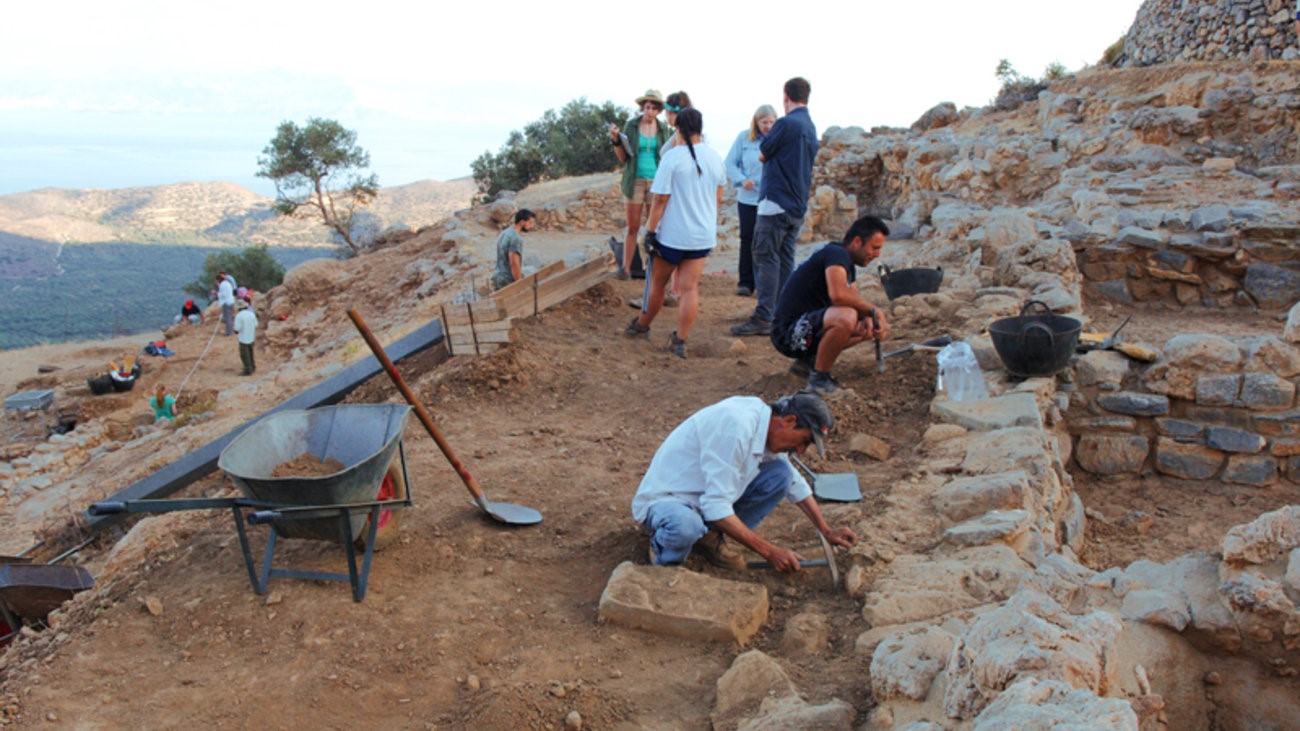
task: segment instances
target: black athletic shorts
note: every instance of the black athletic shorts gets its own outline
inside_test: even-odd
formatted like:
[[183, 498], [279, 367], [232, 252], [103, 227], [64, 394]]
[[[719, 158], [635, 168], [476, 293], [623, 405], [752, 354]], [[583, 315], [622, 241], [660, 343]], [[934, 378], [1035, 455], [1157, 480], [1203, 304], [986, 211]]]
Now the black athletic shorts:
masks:
[[824, 318], [827, 308], [821, 308], [804, 314], [794, 320], [774, 324], [769, 337], [777, 351], [788, 357], [795, 358], [806, 358], [815, 356], [824, 333]]

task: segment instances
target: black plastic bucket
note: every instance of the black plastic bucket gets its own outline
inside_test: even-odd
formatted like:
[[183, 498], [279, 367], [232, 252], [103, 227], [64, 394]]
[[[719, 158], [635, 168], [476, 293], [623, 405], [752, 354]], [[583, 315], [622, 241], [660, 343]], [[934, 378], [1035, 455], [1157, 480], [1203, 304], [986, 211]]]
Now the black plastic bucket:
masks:
[[899, 297], [919, 294], [934, 293], [938, 291], [943, 279], [943, 271], [941, 267], [932, 269], [926, 268], [912, 268], [900, 270], [892, 270], [886, 265], [881, 265], [878, 270], [887, 297], [891, 301]]
[[[1000, 319], [989, 325], [989, 331], [994, 347], [1009, 374], [1022, 378], [1050, 376], [1063, 369], [1068, 363], [1075, 350], [1083, 324], [1077, 319], [1055, 314], [1041, 301], [1029, 301], [1022, 308], [1020, 316]], [[1042, 310], [1039, 314], [1027, 314], [1035, 304]]]

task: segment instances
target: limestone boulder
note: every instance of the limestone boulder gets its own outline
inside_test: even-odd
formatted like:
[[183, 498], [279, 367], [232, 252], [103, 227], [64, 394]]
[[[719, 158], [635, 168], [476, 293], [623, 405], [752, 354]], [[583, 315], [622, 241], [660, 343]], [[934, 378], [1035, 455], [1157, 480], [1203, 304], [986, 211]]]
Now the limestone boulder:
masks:
[[857, 712], [851, 704], [835, 698], [824, 704], [812, 705], [797, 696], [788, 696], [781, 698], [764, 698], [756, 716], [739, 724], [736, 731], [852, 731]]
[[766, 620], [769, 606], [766, 588], [758, 584], [720, 579], [678, 568], [638, 565], [624, 561], [615, 568], [601, 596], [598, 609], [602, 621], [698, 641], [731, 642], [743, 645], [754, 635]]
[[1197, 378], [1207, 375], [1235, 372], [1241, 364], [1242, 354], [1237, 345], [1225, 337], [1205, 334], [1181, 334], [1173, 337], [1166, 343], [1162, 358], [1148, 369], [1142, 379], [1143, 386], [1150, 392], [1191, 400], [1195, 398]]
[[897, 557], [883, 574], [877, 578], [864, 600], [863, 617], [872, 626], [903, 624], [937, 617], [1002, 600], [1009, 596], [1019, 580], [1030, 569], [1009, 546], [998, 544], [964, 549], [942, 558], [925, 555], [905, 555]]
[[738, 656], [727, 671], [717, 680], [715, 705], [711, 717], [714, 729], [735, 729], [738, 723], [757, 712], [765, 699], [772, 698], [778, 699], [797, 695], [797, 690], [787, 673], [776, 660], [759, 650], [750, 650]]
[[1243, 339], [1242, 344], [1245, 357], [1243, 370], [1272, 373], [1282, 378], [1291, 378], [1300, 374], [1300, 348], [1282, 338], [1269, 336]]
[[1300, 546], [1300, 506], [1288, 505], [1277, 510], [1266, 513], [1250, 523], [1233, 527], [1226, 534], [1222, 543], [1222, 552], [1224, 561], [1231, 564], [1266, 564], [1278, 560]]
[[1300, 343], [1300, 301], [1291, 307], [1285, 325], [1283, 333], [1283, 338], [1290, 343]]
[[1080, 357], [1076, 366], [1076, 381], [1079, 386], [1084, 387], [1096, 386], [1104, 390], [1118, 390], [1132, 367], [1129, 359], [1121, 353], [1108, 350], [1094, 350]]
[[1108, 475], [1139, 472], [1145, 463], [1149, 452], [1149, 443], [1147, 438], [1139, 434], [1100, 434], [1085, 434], [1080, 437], [1074, 452], [1074, 458], [1082, 469], [1093, 474]]
[[993, 510], [1005, 510], [1025, 507], [1025, 497], [1029, 489], [1029, 477], [1022, 469], [1009, 472], [955, 478], [934, 493], [932, 500], [935, 507], [945, 518], [957, 522], [981, 515]]
[[887, 637], [877, 645], [872, 658], [870, 673], [874, 698], [879, 702], [900, 697], [923, 701], [928, 695], [934, 678], [945, 666], [955, 640], [953, 636], [937, 627], [930, 626], [900, 631]]
[[950, 717], [968, 719], [976, 717], [993, 700], [1018, 680], [1029, 678], [1060, 681], [1070, 687], [1103, 696], [1115, 683], [1115, 640], [1122, 630], [1120, 618], [1107, 612], [1097, 611], [1082, 615], [1072, 615], [1047, 595], [1027, 587], [1023, 587], [1003, 605], [979, 617], [954, 644], [946, 670], [947, 682], [943, 698], [943, 708]]
[[829, 644], [830, 626], [826, 616], [816, 612], [803, 612], [792, 617], [787, 621], [783, 630], [780, 647], [783, 656], [798, 657], [820, 654], [826, 650]]
[[1089, 690], [1077, 688], [1058, 680], [1045, 680], [1027, 676], [1013, 684], [987, 706], [975, 719], [972, 727], [973, 731], [1004, 731], [1011, 728], [1020, 731], [1047, 731], [1084, 728], [1094, 731], [1139, 731], [1139, 720], [1130, 703], [1122, 698], [1103, 698]]

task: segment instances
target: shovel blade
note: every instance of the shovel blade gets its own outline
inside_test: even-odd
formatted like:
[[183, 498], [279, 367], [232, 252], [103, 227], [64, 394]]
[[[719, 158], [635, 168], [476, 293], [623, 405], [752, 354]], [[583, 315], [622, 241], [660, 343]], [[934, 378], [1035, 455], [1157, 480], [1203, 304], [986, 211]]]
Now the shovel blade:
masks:
[[485, 497], [477, 504], [488, 516], [501, 523], [521, 526], [538, 524], [543, 520], [542, 515], [536, 510], [523, 506], [509, 503], [497, 502], [490, 502]]
[[814, 480], [813, 487], [814, 495], [820, 500], [835, 502], [857, 502], [863, 500], [858, 481], [858, 476], [854, 473], [840, 473], [836, 474], [817, 474]]

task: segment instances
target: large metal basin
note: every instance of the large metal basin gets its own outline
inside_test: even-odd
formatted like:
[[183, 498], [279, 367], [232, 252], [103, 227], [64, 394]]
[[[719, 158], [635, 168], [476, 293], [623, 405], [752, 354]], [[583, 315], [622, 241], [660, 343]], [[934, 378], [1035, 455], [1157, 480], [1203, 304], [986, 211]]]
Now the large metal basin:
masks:
[[[222, 451], [217, 465], [228, 474], [245, 496], [257, 500], [288, 505], [331, 505], [374, 501], [396, 451], [412, 407], [404, 405], [378, 404], [352, 404], [305, 410], [286, 411], [269, 416], [241, 433]], [[271, 526], [282, 537], [344, 542], [348, 539], [337, 516], [327, 518], [285, 519], [274, 521]], [[307, 452], [320, 460], [337, 459], [345, 469], [328, 475], [271, 477], [276, 467]], [[353, 536], [359, 536], [368, 512], [359, 511], [350, 518]]]

